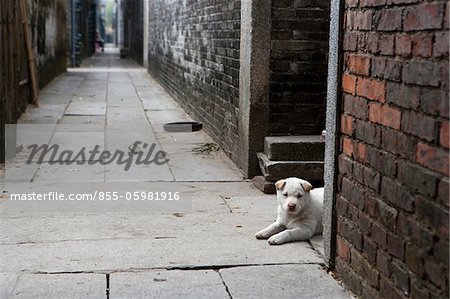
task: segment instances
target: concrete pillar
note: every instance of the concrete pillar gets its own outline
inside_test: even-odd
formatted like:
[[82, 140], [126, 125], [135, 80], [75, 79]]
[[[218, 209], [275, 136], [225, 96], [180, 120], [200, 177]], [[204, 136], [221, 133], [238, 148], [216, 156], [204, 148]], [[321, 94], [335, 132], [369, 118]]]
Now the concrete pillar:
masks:
[[328, 69], [328, 77], [327, 96], [326, 119], [325, 154], [324, 177], [325, 188], [324, 195], [323, 235], [324, 249], [324, 261], [331, 269], [334, 265], [335, 251], [336, 227], [335, 223], [336, 219], [335, 210], [335, 197], [337, 186], [336, 180], [337, 158], [339, 144], [338, 133], [339, 115], [337, 114], [340, 95], [341, 70], [342, 36], [341, 27], [342, 29], [342, 10], [343, 0], [331, 0], [330, 15], [329, 52]]
[[149, 37], [148, 33], [149, 17], [149, 0], [144, 0], [144, 13], [143, 11], [144, 16], [143, 35], [143, 65], [147, 70], [148, 66], [148, 53], [149, 47], [148, 49]]
[[258, 0], [242, 0], [241, 5], [241, 26], [240, 49], [240, 78], [239, 101], [239, 125], [240, 147], [240, 156], [238, 160], [240, 166], [247, 177], [252, 177], [260, 173], [256, 153], [263, 150], [263, 143], [268, 131], [269, 101], [270, 67], [271, 33], [271, 0], [264, 1]]

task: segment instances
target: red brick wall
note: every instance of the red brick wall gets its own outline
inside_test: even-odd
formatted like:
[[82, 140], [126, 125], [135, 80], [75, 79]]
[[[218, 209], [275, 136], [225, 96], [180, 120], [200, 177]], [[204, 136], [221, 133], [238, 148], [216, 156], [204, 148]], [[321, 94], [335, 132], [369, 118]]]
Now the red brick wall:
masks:
[[370, 298], [448, 298], [449, 244], [449, 108], [448, 92], [449, 3], [444, 1], [394, 0], [346, 0], [343, 43], [344, 57], [342, 81], [341, 125], [340, 132], [339, 179], [337, 201], [337, 247], [336, 272], [350, 289], [358, 295]]

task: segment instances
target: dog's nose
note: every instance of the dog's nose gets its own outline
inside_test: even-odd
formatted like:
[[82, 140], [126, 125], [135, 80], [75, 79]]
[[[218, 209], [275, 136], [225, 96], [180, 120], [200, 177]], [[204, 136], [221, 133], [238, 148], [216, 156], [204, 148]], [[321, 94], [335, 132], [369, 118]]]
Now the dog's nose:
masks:
[[288, 206], [289, 209], [291, 210], [295, 209], [296, 205], [297, 204], [291, 203], [289, 203]]

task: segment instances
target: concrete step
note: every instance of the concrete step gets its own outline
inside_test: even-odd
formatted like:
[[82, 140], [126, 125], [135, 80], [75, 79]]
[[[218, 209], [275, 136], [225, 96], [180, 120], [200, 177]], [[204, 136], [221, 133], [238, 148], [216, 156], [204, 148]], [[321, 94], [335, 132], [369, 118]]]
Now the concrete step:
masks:
[[314, 135], [310, 136], [287, 136], [265, 137], [264, 150], [265, 153], [271, 161], [324, 161], [324, 154], [325, 144], [320, 135]]
[[268, 156], [264, 153], [257, 153], [257, 155], [262, 173], [267, 180], [272, 182], [289, 177], [298, 177], [306, 180], [312, 182], [323, 181], [324, 169], [324, 161], [274, 161], [270, 160]]
[[273, 182], [268, 181], [264, 176], [256, 176], [252, 178], [252, 183], [254, 187], [263, 192], [266, 194], [276, 194], [276, 190], [275, 183]]

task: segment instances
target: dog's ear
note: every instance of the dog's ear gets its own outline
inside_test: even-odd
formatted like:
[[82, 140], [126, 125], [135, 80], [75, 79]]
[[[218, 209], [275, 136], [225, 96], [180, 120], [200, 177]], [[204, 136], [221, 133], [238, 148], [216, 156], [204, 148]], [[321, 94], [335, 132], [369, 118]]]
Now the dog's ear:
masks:
[[275, 185], [277, 189], [278, 190], [279, 190], [283, 189], [286, 183], [286, 181], [284, 180], [280, 180], [276, 182]]
[[309, 192], [312, 188], [312, 186], [309, 182], [305, 181], [303, 181], [300, 183], [305, 192]]

